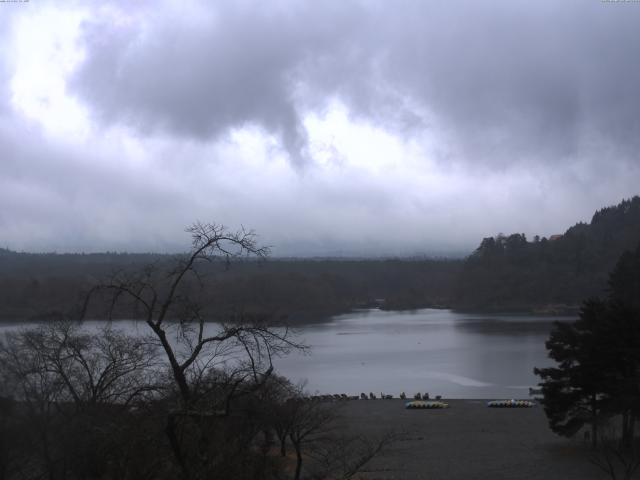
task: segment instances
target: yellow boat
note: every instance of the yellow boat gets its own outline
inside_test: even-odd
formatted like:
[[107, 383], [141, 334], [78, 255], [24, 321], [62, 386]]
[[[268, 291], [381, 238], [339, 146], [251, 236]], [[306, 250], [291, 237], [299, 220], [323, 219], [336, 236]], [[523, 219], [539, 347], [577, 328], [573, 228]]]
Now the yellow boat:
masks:
[[410, 409], [442, 409], [450, 407], [448, 404], [440, 401], [431, 401], [416, 400], [410, 401], [405, 403], [405, 408]]
[[499, 400], [489, 401], [487, 404], [488, 407], [495, 408], [530, 408], [535, 406], [534, 402], [527, 400], [516, 400], [512, 399], [510, 400]]

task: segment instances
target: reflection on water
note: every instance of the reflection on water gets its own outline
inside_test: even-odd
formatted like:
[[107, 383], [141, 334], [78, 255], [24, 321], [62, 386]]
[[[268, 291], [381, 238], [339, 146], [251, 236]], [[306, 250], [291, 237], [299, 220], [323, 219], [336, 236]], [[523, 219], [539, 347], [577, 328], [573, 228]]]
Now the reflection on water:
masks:
[[453, 398], [527, 397], [528, 387], [538, 384], [532, 368], [551, 364], [543, 346], [554, 321], [571, 319], [516, 315], [461, 314], [446, 310], [425, 309], [411, 312], [384, 312], [377, 310], [360, 311], [335, 317], [328, 323], [306, 327], [301, 335], [312, 348], [310, 356], [293, 355], [278, 362], [280, 373], [294, 379], [307, 381], [307, 389], [312, 392], [357, 394], [361, 392], [390, 393], [397, 395], [402, 391], [412, 395], [418, 391]]
[[[554, 320], [572, 320], [566, 317], [543, 317], [516, 315], [461, 314], [446, 310], [425, 309], [409, 312], [385, 312], [377, 310], [363, 310], [331, 318], [331, 322], [303, 327], [301, 338], [312, 347], [309, 355], [294, 354], [277, 360], [276, 367], [280, 373], [296, 381], [306, 381], [306, 387], [310, 392], [359, 394], [361, 392], [390, 393], [396, 396], [403, 391], [410, 395], [420, 391], [449, 398], [466, 398], [527, 397], [528, 387], [538, 384], [532, 368], [549, 365], [544, 344]], [[136, 334], [147, 334], [146, 326], [140, 322], [118, 322], [117, 326]], [[87, 328], [97, 328], [104, 322], [87, 322]], [[15, 329], [15, 325], [2, 324], [0, 331]]]

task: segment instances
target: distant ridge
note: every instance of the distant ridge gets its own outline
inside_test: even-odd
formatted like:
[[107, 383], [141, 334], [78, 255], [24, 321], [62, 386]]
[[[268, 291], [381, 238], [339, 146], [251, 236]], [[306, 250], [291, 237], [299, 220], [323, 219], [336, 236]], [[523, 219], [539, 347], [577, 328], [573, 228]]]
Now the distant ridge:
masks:
[[[521, 233], [484, 238], [478, 248], [464, 260], [429, 258], [276, 258], [266, 262], [235, 260], [229, 269], [222, 261], [209, 264], [204, 269], [211, 318], [226, 318], [233, 312], [263, 313], [273, 318], [285, 318], [294, 323], [323, 320], [334, 314], [347, 312], [354, 308], [414, 309], [426, 307], [451, 307], [462, 310], [477, 310], [549, 313], [573, 313], [585, 298], [605, 293], [609, 272], [624, 251], [635, 249], [640, 241], [640, 197], [636, 196], [619, 204], [597, 210], [589, 223], [577, 223], [558, 237], [528, 239]], [[0, 320], [14, 321], [43, 318], [52, 312], [73, 312], [89, 287], [116, 271], [138, 271], [150, 263], [161, 266], [176, 259], [176, 254], [128, 253], [49, 254], [23, 253], [0, 247]], [[131, 312], [123, 312], [122, 318], [131, 318]]]

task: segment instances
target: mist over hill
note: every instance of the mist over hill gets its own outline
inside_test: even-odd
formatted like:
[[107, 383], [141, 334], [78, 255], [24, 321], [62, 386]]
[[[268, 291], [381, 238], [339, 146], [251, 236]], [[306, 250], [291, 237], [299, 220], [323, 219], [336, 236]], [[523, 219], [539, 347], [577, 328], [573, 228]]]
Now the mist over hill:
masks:
[[[398, 258], [386, 259], [347, 258], [285, 259], [237, 259], [229, 264], [222, 259], [203, 266], [207, 312], [212, 320], [220, 320], [239, 313], [269, 316], [276, 321], [303, 322], [314, 321], [355, 308], [376, 306], [387, 309], [410, 309], [426, 307], [447, 307], [472, 310], [533, 311], [544, 313], [574, 311], [584, 298], [603, 293], [607, 286], [608, 273], [624, 251], [633, 249], [640, 241], [640, 197], [636, 196], [617, 205], [597, 210], [590, 223], [579, 223], [567, 229], [564, 234], [546, 238], [527, 239], [523, 233], [484, 238], [478, 248], [465, 259]], [[112, 253], [90, 254], [45, 254], [19, 253], [0, 248], [0, 318], [7, 320], [41, 319], [51, 315], [74, 315], [88, 288], [117, 271], [137, 271], [149, 264], [168, 265], [180, 255]], [[136, 313], [125, 310], [119, 312], [120, 318], [129, 318]], [[97, 309], [90, 314], [97, 318], [105, 313]]]

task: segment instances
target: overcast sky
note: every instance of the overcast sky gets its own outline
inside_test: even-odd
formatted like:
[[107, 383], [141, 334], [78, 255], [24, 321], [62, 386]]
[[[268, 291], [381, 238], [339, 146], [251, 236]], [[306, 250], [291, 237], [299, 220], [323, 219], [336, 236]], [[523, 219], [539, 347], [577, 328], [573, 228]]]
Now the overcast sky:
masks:
[[275, 255], [440, 255], [472, 251], [483, 237], [500, 233], [555, 234], [580, 221], [589, 221], [594, 210], [638, 193], [640, 182], [640, 2], [588, 0], [306, 1], [151, 1], [89, 2], [33, 1], [0, 4], [0, 245], [24, 251], [184, 251], [190, 242], [183, 228], [197, 220], [255, 229]]

